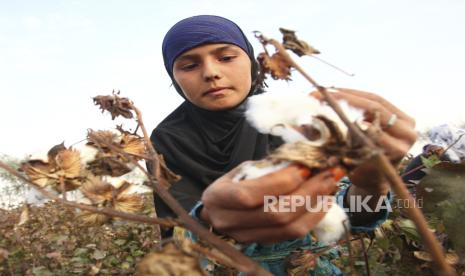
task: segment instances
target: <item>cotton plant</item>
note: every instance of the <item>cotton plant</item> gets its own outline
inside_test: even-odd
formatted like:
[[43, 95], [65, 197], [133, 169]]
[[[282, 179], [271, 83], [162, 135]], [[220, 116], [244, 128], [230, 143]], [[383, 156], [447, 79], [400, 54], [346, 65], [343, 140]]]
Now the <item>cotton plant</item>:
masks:
[[[329, 106], [314, 97], [300, 93], [288, 93], [270, 92], [254, 96], [249, 99], [245, 116], [249, 123], [260, 132], [264, 134], [269, 134], [281, 137], [285, 143], [264, 159], [244, 164], [234, 178], [235, 182], [246, 179], [253, 179], [277, 171], [294, 163], [300, 164], [310, 169], [312, 174], [322, 170], [341, 167], [339, 157], [344, 151], [348, 137], [348, 130], [346, 126]], [[330, 199], [332, 203], [324, 217], [313, 230], [320, 241], [327, 243], [331, 243], [340, 239], [345, 232], [345, 228], [349, 227], [348, 218], [345, 212], [336, 202], [334, 196]], [[350, 106], [343, 100], [339, 103], [352, 122], [360, 122], [363, 117], [363, 111]]]
[[[138, 160], [145, 154], [145, 146], [143, 140], [137, 135], [126, 132], [121, 128], [117, 130], [95, 131], [91, 130], [88, 134], [88, 142], [84, 145], [66, 148], [63, 142], [53, 147], [45, 154], [34, 154], [27, 161], [22, 163], [21, 168], [35, 186], [32, 192], [28, 193], [27, 202], [40, 204], [50, 200], [34, 189], [43, 189], [56, 196], [62, 193], [65, 200], [69, 200], [98, 207], [109, 207], [117, 211], [132, 213], [140, 212], [143, 208], [143, 199], [140, 194], [148, 189], [142, 189], [133, 183], [133, 178], [139, 169], [129, 161], [128, 156]], [[99, 225], [112, 220], [109, 216], [99, 213], [84, 211], [79, 216], [85, 224]]]

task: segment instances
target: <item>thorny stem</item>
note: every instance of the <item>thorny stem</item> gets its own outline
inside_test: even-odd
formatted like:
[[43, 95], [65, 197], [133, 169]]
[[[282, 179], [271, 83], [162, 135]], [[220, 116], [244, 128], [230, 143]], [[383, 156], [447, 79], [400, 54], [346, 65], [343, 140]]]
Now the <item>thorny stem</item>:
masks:
[[154, 181], [153, 177], [148, 177], [149, 182], [151, 182], [154, 190], [162, 199], [178, 216], [184, 227], [196, 234], [201, 239], [215, 247], [227, 256], [234, 260], [235, 268], [240, 271], [245, 272], [249, 275], [272, 275], [267, 271], [265, 270], [254, 261], [237, 250], [231, 245], [221, 239], [212, 233], [191, 217], [174, 197], [163, 187], [169, 187], [169, 182], [161, 174], [161, 165], [158, 158], [158, 155], [151, 142], [143, 122], [141, 111], [132, 104], [132, 108], [135, 112], [137, 117], [137, 121], [143, 133], [149, 152], [152, 157], [150, 159], [152, 166], [152, 173], [154, 173], [156, 181]]
[[160, 163], [158, 158], [158, 154], [153, 146], [148, 134], [147, 130], [146, 130], [144, 122], [143, 123], [142, 113], [137, 107], [132, 104], [131, 103], [131, 108], [135, 111], [137, 118], [138, 127], [140, 127], [143, 133], [143, 137], [147, 148], [151, 157], [149, 159], [151, 167], [151, 171], [153, 172], [156, 179], [160, 181]]
[[151, 224], [157, 224], [162, 225], [168, 227], [172, 227], [179, 224], [176, 220], [170, 219], [150, 218], [150, 217], [122, 212], [120, 212], [110, 208], [99, 208], [92, 206], [78, 203], [66, 200], [59, 197], [41, 188], [34, 184], [34, 183], [17, 172], [12, 168], [4, 163], [0, 161], [0, 167], [4, 169], [16, 177], [25, 182], [32, 187], [38, 191], [44, 196], [50, 199], [69, 207], [77, 208], [88, 211], [103, 214], [114, 217], [119, 217], [128, 220], [146, 223]]
[[368, 252], [365, 245], [364, 238], [362, 235], [360, 238], [360, 240], [363, 252], [364, 259], [365, 263], [366, 274], [367, 276], [371, 276], [370, 271], [369, 265], [367, 252]]
[[438, 268], [441, 275], [456, 275], [456, 271], [446, 262], [442, 247], [434, 235], [429, 229], [425, 218], [422, 212], [417, 208], [414, 200], [389, 160], [376, 144], [357, 127], [352, 123], [342, 111], [338, 104], [325, 87], [321, 86], [306, 73], [289, 55], [281, 43], [273, 39], [268, 39], [267, 42], [273, 45], [289, 63], [293, 67], [300, 73], [313, 85], [314, 85], [328, 103], [334, 110], [348, 128], [356, 144], [360, 142], [368, 148], [373, 154], [372, 160], [378, 169], [382, 172], [389, 182], [397, 197], [408, 201], [412, 207], [407, 208], [407, 214], [415, 224], [425, 244]]

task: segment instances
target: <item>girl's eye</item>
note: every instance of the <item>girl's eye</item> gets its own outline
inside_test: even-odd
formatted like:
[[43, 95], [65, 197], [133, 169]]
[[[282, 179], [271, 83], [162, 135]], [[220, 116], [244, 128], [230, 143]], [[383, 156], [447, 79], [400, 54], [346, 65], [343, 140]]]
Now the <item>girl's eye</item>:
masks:
[[230, 61], [234, 59], [235, 57], [236, 59], [236, 56], [230, 55], [228, 56], [224, 56], [220, 58], [220, 61]]
[[197, 64], [195, 63], [191, 63], [189, 64], [188, 64], [181, 66], [181, 69], [187, 71], [195, 69], [197, 66]]

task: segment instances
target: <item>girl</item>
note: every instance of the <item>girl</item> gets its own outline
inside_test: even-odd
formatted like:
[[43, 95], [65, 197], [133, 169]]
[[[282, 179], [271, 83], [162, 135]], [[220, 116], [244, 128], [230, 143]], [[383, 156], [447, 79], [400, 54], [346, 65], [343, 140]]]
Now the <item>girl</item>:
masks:
[[[297, 208], [295, 213], [263, 213], [264, 195], [297, 195], [315, 197], [319, 195], [328, 195], [334, 192], [336, 185], [330, 172], [323, 172], [309, 178], [295, 165], [259, 178], [232, 183], [233, 169], [245, 161], [261, 159], [282, 143], [279, 139], [259, 133], [248, 124], [243, 115], [247, 97], [264, 92], [257, 80], [257, 65], [251, 45], [241, 30], [234, 22], [218, 16], [202, 15], [182, 20], [174, 25], [165, 36], [162, 49], [165, 67], [177, 92], [186, 100], [156, 127], [152, 134], [151, 139], [156, 149], [165, 157], [168, 167], [181, 176], [182, 180], [171, 186], [170, 193], [188, 210], [201, 221], [212, 226], [214, 230], [249, 245], [244, 252], [260, 261], [263, 266], [278, 275], [285, 275], [284, 259], [293, 251], [318, 245], [307, 235], [325, 214], [321, 212], [306, 212], [304, 208]], [[385, 129], [380, 135], [379, 142], [394, 165], [401, 160], [415, 141], [414, 120], [381, 97], [367, 92], [345, 89], [340, 89], [333, 95], [338, 99], [344, 99], [352, 105], [367, 111], [366, 119], [369, 124], [375, 111], [379, 112]], [[340, 193], [341, 197], [356, 195], [372, 197], [368, 204], [372, 206], [376, 204], [378, 197], [388, 195], [389, 186], [375, 168], [365, 164], [356, 169], [350, 176], [352, 185]], [[371, 230], [385, 219], [387, 212], [374, 213], [355, 213], [350, 216], [353, 229]], [[338, 274], [338, 270], [321, 257], [313, 273]], [[155, 194], [155, 204], [159, 217], [175, 216]], [[279, 252], [278, 257], [272, 252]]]

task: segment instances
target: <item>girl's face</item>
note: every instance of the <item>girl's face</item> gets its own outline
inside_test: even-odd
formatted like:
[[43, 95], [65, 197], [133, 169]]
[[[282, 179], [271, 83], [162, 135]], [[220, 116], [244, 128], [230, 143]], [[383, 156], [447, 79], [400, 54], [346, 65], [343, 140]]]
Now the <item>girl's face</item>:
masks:
[[219, 110], [233, 108], [243, 101], [247, 96], [251, 87], [251, 62], [247, 54], [239, 47], [229, 44], [209, 44], [194, 48], [185, 52], [176, 58], [173, 67], [173, 75], [175, 80], [182, 90], [186, 98], [192, 103], [199, 107], [209, 110]]

